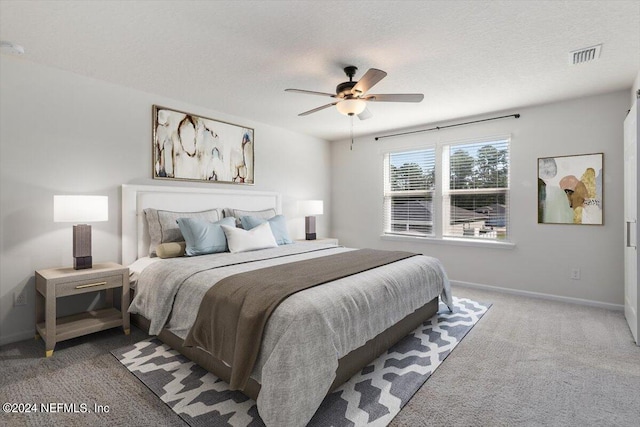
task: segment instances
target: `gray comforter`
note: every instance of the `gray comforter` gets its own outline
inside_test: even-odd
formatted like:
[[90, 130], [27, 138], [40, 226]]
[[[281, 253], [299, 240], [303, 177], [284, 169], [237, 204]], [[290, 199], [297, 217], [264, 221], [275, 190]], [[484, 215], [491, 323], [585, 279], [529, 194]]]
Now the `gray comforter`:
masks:
[[[334, 379], [339, 359], [439, 295], [448, 306], [452, 305], [448, 279], [438, 259], [425, 256], [416, 256], [303, 291], [290, 296], [274, 311], [265, 329], [261, 351], [251, 376], [262, 385], [257, 401], [259, 414], [267, 426], [303, 426], [310, 420], [322, 401]], [[134, 298], [128, 311], [143, 315], [151, 321], [150, 334], [158, 334], [164, 326], [183, 339], [195, 321], [200, 302], [208, 289], [224, 277], [241, 272], [284, 263], [344, 252], [352, 249], [321, 244], [307, 243], [282, 246], [276, 248], [237, 254], [228, 253], [195, 257], [169, 259], [154, 263], [143, 270], [139, 277]]]

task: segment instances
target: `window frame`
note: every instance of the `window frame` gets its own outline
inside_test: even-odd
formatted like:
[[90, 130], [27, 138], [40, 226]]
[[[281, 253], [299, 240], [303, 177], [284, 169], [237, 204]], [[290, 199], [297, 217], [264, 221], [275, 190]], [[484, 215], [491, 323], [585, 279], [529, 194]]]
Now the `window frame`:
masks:
[[[453, 140], [434, 143], [428, 143], [420, 142], [406, 146], [383, 149], [381, 153], [383, 158], [383, 207], [382, 232], [380, 236], [381, 240], [399, 241], [424, 242], [465, 246], [488, 247], [510, 249], [516, 247], [513, 238], [513, 224], [511, 220], [511, 196], [512, 152], [513, 140], [510, 134], [497, 135]], [[427, 149], [435, 149], [435, 190], [432, 194], [432, 235], [423, 235], [387, 232], [385, 228], [387, 188], [388, 182], [388, 168], [386, 159], [390, 154], [424, 150]], [[479, 189], [449, 189], [450, 163], [448, 158], [450, 146], [488, 143], [506, 141], [508, 149], [508, 156], [507, 187]], [[504, 238], [497, 239], [445, 235], [446, 222], [450, 219], [449, 212], [445, 213], [445, 209], [449, 209], [450, 201], [446, 198], [456, 194], [477, 194], [482, 192], [494, 194], [499, 193], [505, 194], [506, 216], [507, 229]], [[446, 151], [446, 162], [444, 157]]]
[[[438, 154], [437, 147], [432, 145], [418, 147], [414, 149], [408, 148], [384, 152], [383, 158], [383, 234], [393, 236], [401, 236], [417, 238], [434, 238], [437, 224], [437, 217], [434, 213], [436, 209], [435, 204], [437, 197], [437, 162]], [[391, 183], [390, 158], [393, 154], [427, 151], [433, 151], [432, 155], [435, 174], [432, 188], [423, 190], [390, 190]], [[431, 227], [431, 233], [410, 232], [392, 231], [393, 223], [391, 212], [392, 203], [388, 203], [387, 199], [391, 200], [395, 196], [430, 196], [431, 206], [432, 204], [431, 221], [424, 221], [418, 220], [410, 221], [415, 225], [425, 225]], [[387, 223], [386, 218], [389, 218], [389, 231], [386, 230]]]

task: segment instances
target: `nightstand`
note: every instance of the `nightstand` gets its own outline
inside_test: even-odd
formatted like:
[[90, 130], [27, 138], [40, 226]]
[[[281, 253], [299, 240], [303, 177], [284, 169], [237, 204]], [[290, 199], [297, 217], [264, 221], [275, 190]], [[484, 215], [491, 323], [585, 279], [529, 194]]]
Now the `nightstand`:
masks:
[[[126, 335], [130, 334], [130, 323], [128, 310], [129, 302], [129, 269], [117, 263], [93, 264], [92, 269], [76, 270], [70, 267], [39, 270], [35, 272], [36, 286], [36, 331], [45, 341], [45, 357], [51, 357], [57, 342], [115, 327], [122, 326]], [[106, 290], [106, 308], [58, 318], [56, 316], [56, 298]], [[121, 311], [114, 307], [113, 292], [114, 288], [121, 288]]]
[[331, 244], [338, 245], [340, 241], [336, 238], [318, 238], [314, 240], [296, 239], [296, 242], [303, 243], [318, 243]]

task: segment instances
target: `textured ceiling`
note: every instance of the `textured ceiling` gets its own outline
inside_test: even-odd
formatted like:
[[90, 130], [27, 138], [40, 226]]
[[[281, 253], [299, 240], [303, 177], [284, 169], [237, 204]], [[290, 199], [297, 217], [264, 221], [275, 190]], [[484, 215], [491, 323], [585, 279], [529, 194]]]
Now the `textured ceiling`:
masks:
[[[640, 67], [640, 1], [314, 1], [4, 1], [0, 1], [0, 38], [25, 46], [24, 60], [36, 62], [234, 115], [331, 140], [349, 137], [350, 120], [332, 108], [301, 118], [296, 114], [333, 101], [329, 98], [283, 92], [289, 87], [333, 93], [336, 84], [347, 80], [341, 68], [347, 65], [359, 66], [358, 79], [370, 66], [387, 71], [389, 75], [374, 88], [373, 93], [423, 92], [426, 98], [421, 104], [369, 103], [372, 119], [353, 122], [356, 136], [616, 90], [630, 88]], [[603, 43], [601, 59], [574, 67], [568, 63], [568, 51]]]

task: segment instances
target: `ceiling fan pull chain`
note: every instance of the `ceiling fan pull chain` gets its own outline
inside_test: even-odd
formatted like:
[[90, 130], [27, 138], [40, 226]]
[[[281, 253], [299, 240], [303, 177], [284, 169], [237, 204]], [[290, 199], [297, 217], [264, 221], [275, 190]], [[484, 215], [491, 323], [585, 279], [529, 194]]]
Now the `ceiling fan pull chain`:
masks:
[[353, 127], [353, 123], [354, 119], [352, 114], [350, 117], [351, 122], [350, 127], [350, 134], [351, 140], [350, 151], [354, 150], [353, 149], [354, 137]]

